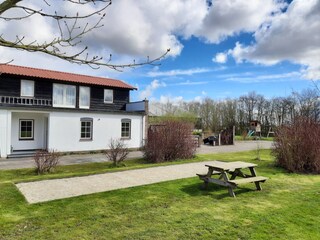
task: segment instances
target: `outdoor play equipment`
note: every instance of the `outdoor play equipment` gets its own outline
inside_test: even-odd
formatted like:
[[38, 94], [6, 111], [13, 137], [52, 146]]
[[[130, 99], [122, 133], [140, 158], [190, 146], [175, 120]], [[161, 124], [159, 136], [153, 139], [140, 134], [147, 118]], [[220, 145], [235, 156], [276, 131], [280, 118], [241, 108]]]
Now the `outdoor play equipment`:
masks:
[[250, 121], [250, 129], [248, 133], [248, 137], [255, 135], [256, 136], [261, 137], [261, 125], [260, 121], [255, 120], [251, 120], [253, 121]]
[[254, 130], [249, 130], [247, 134], [247, 137], [251, 137], [255, 132]]

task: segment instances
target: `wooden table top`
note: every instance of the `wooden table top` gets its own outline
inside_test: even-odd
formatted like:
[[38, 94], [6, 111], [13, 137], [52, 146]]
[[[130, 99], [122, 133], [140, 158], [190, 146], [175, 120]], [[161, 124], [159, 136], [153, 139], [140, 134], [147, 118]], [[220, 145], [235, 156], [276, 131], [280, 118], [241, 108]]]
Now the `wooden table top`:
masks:
[[240, 161], [230, 162], [217, 161], [213, 161], [210, 165], [206, 165], [207, 167], [211, 167], [217, 169], [219, 169], [225, 171], [237, 169], [239, 169], [253, 167], [257, 166], [256, 164], [245, 162]]

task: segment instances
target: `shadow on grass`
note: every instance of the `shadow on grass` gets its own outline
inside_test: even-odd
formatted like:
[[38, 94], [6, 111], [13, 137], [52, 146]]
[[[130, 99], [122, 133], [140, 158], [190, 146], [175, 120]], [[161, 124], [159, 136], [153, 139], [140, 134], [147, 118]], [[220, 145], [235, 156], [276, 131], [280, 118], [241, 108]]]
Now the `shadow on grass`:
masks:
[[[228, 192], [228, 188], [214, 184], [209, 184], [207, 188], [205, 188], [203, 183], [196, 183], [189, 185], [183, 186], [180, 190], [190, 195], [195, 197], [198, 196], [209, 196], [215, 199], [223, 199], [230, 196]], [[255, 191], [257, 191], [255, 189], [247, 188], [235, 188], [234, 191], [236, 196], [242, 196], [240, 195], [248, 192]]]

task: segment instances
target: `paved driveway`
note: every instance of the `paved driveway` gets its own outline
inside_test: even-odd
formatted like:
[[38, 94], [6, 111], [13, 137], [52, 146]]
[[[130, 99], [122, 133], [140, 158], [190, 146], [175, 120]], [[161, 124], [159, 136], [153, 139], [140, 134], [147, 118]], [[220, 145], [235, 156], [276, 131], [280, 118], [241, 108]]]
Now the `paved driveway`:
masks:
[[[272, 147], [272, 141], [236, 141], [235, 145], [221, 146], [215, 146], [201, 145], [197, 150], [197, 154], [223, 153], [224, 152], [235, 152], [253, 150], [257, 149], [259, 147], [262, 149], [268, 149]], [[60, 165], [66, 165], [86, 163], [93, 162], [104, 162], [108, 161], [104, 154], [75, 154], [71, 155], [66, 155], [60, 158]], [[0, 169], [9, 169], [30, 168], [34, 167], [34, 162], [32, 158], [17, 158], [13, 159], [0, 159]], [[142, 157], [142, 151], [134, 151], [129, 154], [128, 159], [138, 158]]]
[[197, 153], [200, 154], [220, 153], [229, 152], [236, 152], [243, 151], [256, 150], [257, 148], [264, 149], [268, 149], [272, 148], [273, 141], [236, 141], [235, 145], [212, 146], [208, 145], [201, 145], [199, 149], [198, 147]]

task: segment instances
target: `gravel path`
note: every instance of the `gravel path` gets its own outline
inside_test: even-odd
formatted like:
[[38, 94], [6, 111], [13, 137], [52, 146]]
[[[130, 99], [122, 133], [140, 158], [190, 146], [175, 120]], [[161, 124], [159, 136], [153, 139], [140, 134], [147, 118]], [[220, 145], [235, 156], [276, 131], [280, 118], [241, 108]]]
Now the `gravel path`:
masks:
[[15, 184], [23, 194], [29, 203], [37, 203], [60, 199], [89, 194], [108, 191], [125, 188], [150, 184], [172, 180], [187, 178], [196, 176], [196, 173], [205, 173], [207, 169], [204, 164], [209, 164], [213, 161], [206, 161], [208, 162], [191, 163], [167, 166], [155, 167], [111, 173], [100, 174], [87, 176], [59, 179], [38, 181], [36, 182], [21, 183]]
[[[29, 203], [37, 203], [66, 198], [119, 189], [156, 183], [166, 181], [192, 177], [196, 176], [196, 173], [205, 173], [206, 171], [205, 164], [210, 164], [211, 160], [207, 162], [191, 163], [167, 166], [155, 167], [117, 172], [78, 177], [40, 181], [15, 184]], [[257, 149], [257, 145], [261, 148], [272, 148], [272, 142], [262, 141], [258, 143], [251, 141], [249, 142], [238, 142], [234, 145], [228, 146], [214, 146], [216, 147], [202, 145], [197, 151], [198, 154], [233, 152], [252, 150]], [[95, 154], [86, 156], [76, 155], [65, 156], [64, 163], [74, 164], [78, 163], [98, 161], [105, 161], [105, 156], [103, 159]], [[131, 157], [141, 157], [141, 152], [133, 152]], [[29, 166], [29, 160], [25, 159], [26, 166]]]

